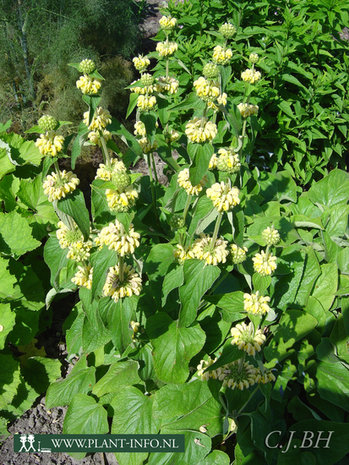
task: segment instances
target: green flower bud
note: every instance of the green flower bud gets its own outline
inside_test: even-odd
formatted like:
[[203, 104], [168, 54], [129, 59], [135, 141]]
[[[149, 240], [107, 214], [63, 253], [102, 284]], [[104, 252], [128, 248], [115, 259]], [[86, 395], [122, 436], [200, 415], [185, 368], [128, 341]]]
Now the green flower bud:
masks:
[[225, 38], [229, 39], [233, 37], [236, 32], [236, 28], [230, 23], [225, 23], [220, 27], [219, 31]]
[[141, 80], [141, 83], [145, 86], [151, 86], [153, 84], [154, 80], [153, 76], [151, 74], [147, 73], [143, 73], [140, 80]]
[[217, 65], [211, 62], [210, 62], [206, 64], [203, 69], [203, 74], [205, 78], [210, 79], [214, 79], [218, 77], [219, 73], [219, 69]]
[[280, 236], [278, 231], [272, 226], [273, 227], [268, 227], [262, 232], [262, 236], [263, 238], [266, 242], [268, 246], [272, 246], [278, 244], [280, 240]]
[[232, 262], [235, 264], [239, 264], [246, 260], [247, 247], [238, 247], [236, 244], [232, 244], [231, 247], [231, 252]]
[[53, 117], [49, 115], [43, 115], [38, 121], [38, 125], [42, 131], [46, 132], [55, 130], [56, 129], [58, 125], [58, 121]]
[[118, 191], [122, 192], [131, 184], [131, 180], [129, 175], [128, 174], [124, 172], [119, 172], [121, 173], [115, 173], [112, 178], [112, 180], [116, 187]]
[[96, 68], [95, 62], [89, 59], [85, 59], [81, 61], [79, 65], [79, 70], [85, 74], [91, 74]]
[[226, 156], [219, 156], [217, 159], [216, 166], [219, 171], [228, 172], [230, 172], [232, 167], [231, 168], [231, 164], [229, 164], [229, 158]]
[[254, 64], [256, 64], [259, 60], [259, 55], [256, 53], [251, 53], [249, 56], [249, 61]]
[[169, 223], [171, 229], [176, 230], [181, 228], [184, 227], [185, 223], [183, 218], [181, 216], [177, 215], [174, 215], [170, 218]]

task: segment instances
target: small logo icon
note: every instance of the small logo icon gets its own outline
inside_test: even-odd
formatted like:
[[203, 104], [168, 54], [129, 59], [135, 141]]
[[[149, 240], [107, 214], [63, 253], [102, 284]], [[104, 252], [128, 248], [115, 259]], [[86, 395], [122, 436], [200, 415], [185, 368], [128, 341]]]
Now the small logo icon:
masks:
[[[20, 437], [21, 448], [20, 448], [19, 452], [35, 452], [37, 451], [34, 446], [35, 438], [36, 437], [32, 434], [27, 435], [25, 434], [21, 434]], [[29, 446], [27, 447], [26, 445], [28, 442]]]

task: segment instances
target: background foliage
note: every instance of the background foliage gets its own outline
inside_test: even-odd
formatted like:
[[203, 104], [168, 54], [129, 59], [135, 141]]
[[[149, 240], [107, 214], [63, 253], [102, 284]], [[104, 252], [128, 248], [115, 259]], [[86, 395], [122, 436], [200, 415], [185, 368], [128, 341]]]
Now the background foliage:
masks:
[[[241, 94], [244, 90], [239, 75], [247, 66], [247, 58], [251, 52], [257, 52], [261, 57], [258, 66], [264, 76], [250, 102], [260, 106], [260, 117], [253, 124], [252, 143], [249, 149], [252, 162], [260, 168], [274, 171], [280, 166], [287, 168], [304, 184], [309, 184], [312, 179], [318, 179], [335, 166], [345, 168], [348, 164], [348, 123], [349, 119], [348, 100], [348, 38], [343, 30], [349, 21], [349, 7], [345, 2], [333, 0], [245, 1], [230, 2], [193, 0], [181, 2], [169, 2], [169, 12], [175, 17], [180, 17], [183, 27], [176, 32], [181, 41], [176, 69], [178, 73], [184, 66], [190, 76], [181, 76], [181, 84], [191, 88], [194, 80], [200, 75], [203, 61], [216, 40], [216, 31], [220, 24], [230, 20], [237, 28], [236, 36], [229, 44], [233, 51], [232, 68], [227, 77], [227, 89], [234, 94]], [[237, 105], [241, 99], [239, 95], [231, 101]], [[163, 37], [161, 31], [157, 38]]]
[[20, 416], [24, 411], [28, 410], [39, 395], [44, 393], [51, 382], [60, 375], [60, 361], [46, 357], [45, 350], [36, 348], [36, 336], [47, 327], [49, 320], [45, 306], [45, 301], [48, 290], [47, 269], [42, 256], [43, 251], [42, 242], [46, 239], [48, 232], [56, 223], [56, 217], [52, 206], [48, 201], [42, 190], [40, 167], [42, 157], [33, 141], [26, 141], [19, 135], [7, 132], [11, 123], [0, 125], [0, 289], [0, 356], [2, 368], [0, 378], [0, 435], [7, 434], [7, 423]]
[[[6, 330], [0, 333], [4, 350], [1, 356], [8, 369], [2, 376], [2, 402], [3, 426], [49, 386], [46, 397], [46, 407], [68, 406], [63, 433], [182, 433], [187, 437], [185, 454], [117, 454], [120, 465], [197, 465], [255, 464], [290, 465], [297, 462], [324, 465], [344, 465], [348, 451], [348, 364], [349, 284], [348, 173], [338, 167], [343, 166], [347, 137], [344, 125], [347, 120], [345, 43], [339, 35], [347, 18], [346, 6], [336, 1], [293, 2], [212, 2], [195, 0], [168, 7], [182, 26], [177, 33], [179, 49], [168, 68], [180, 81], [179, 91], [175, 96], [156, 93], [157, 109], [136, 114], [145, 125], [146, 133], [164, 162], [169, 181], [166, 187], [156, 181], [148, 153], [149, 175], [130, 174], [130, 181], [138, 191], [138, 200], [128, 213], [116, 213], [107, 206], [105, 189], [115, 188], [114, 180], [95, 179], [91, 185], [91, 209], [79, 189], [54, 204], [58, 216], [73, 218], [85, 239], [95, 239], [100, 230], [116, 219], [128, 230], [131, 222], [141, 235], [139, 247], [127, 259], [142, 277], [142, 293], [114, 301], [102, 291], [110, 267], [121, 261], [113, 249], [92, 245], [88, 264], [94, 266], [91, 288], [77, 287], [72, 281], [79, 263], [67, 258], [67, 250], [61, 248], [54, 229], [58, 218], [43, 194], [41, 182], [57, 159], [47, 157], [43, 163], [34, 143], [8, 132], [9, 125], [1, 127], [1, 269], [5, 290], [0, 302]], [[214, 45], [222, 39], [215, 30], [228, 18], [238, 26], [236, 38], [230, 43], [235, 53], [231, 65], [220, 67], [222, 87], [228, 94], [227, 112], [206, 115], [217, 123], [219, 135], [205, 145], [188, 142], [184, 126], [192, 116], [202, 116], [204, 103], [192, 92], [193, 81], [199, 77]], [[27, 363], [41, 367], [46, 382], [39, 386], [28, 375], [26, 365], [12, 347], [32, 342], [39, 326], [37, 314], [43, 311], [45, 294], [48, 308], [57, 295], [69, 292], [80, 298], [65, 323], [67, 351], [77, 361], [67, 379], [59, 379], [59, 362], [41, 357], [24, 357]], [[173, 253], [182, 236], [192, 242], [203, 233], [213, 236], [217, 212], [205, 194], [206, 187], [222, 180], [240, 188], [240, 203], [223, 218], [218, 235], [228, 242], [248, 247], [247, 260], [235, 266], [230, 259], [216, 267], [196, 258], [178, 262]], [[242, 391], [223, 387], [218, 379], [201, 380], [197, 368], [201, 360], [217, 357], [213, 370], [240, 359], [274, 371], [275, 382], [256, 385]], [[267, 335], [261, 351], [250, 357], [231, 344], [230, 328], [245, 320], [244, 291], [269, 295], [271, 310], [264, 316], [248, 314], [248, 318]], [[301, 450], [299, 437], [288, 454], [264, 446], [265, 435], [272, 430], [281, 430], [284, 440], [290, 430], [335, 431], [331, 449]], [[137, 160], [146, 157], [138, 140], [115, 117], [107, 127], [113, 137], [107, 147], [122, 159], [129, 170]], [[261, 232], [273, 224], [282, 238], [273, 252], [277, 257], [277, 268], [271, 276], [262, 277], [253, 269], [252, 256], [267, 244]], [[238, 151], [242, 165], [239, 174], [208, 170], [211, 154], [234, 143], [244, 141]], [[240, 72], [246, 68], [249, 51], [259, 52], [264, 77], [253, 92], [240, 81]], [[195, 185], [206, 175], [206, 186], [197, 198], [189, 199], [177, 182], [178, 170], [190, 165], [190, 179]], [[248, 119], [247, 137], [239, 139], [244, 125], [236, 106], [247, 92], [261, 113]], [[88, 127], [82, 122], [72, 146], [72, 170], [87, 138]], [[33, 263], [41, 256], [44, 241], [44, 259], [50, 270], [50, 283]], [[34, 303], [25, 284], [27, 278], [31, 287], [40, 279], [44, 290]], [[83, 96], [92, 116], [101, 101], [99, 96]], [[165, 72], [161, 60], [153, 69], [155, 78]], [[168, 128], [179, 131], [179, 139], [169, 142]], [[171, 221], [177, 215], [183, 219], [183, 228], [174, 227]], [[128, 113], [132, 113], [138, 96], [131, 95]], [[116, 139], [124, 141], [124, 154], [118, 153]], [[21, 236], [11, 234], [12, 228], [21, 229]], [[135, 332], [130, 322], [139, 322], [139, 330]], [[67, 140], [63, 152], [66, 158]]]
[[123, 98], [125, 86], [130, 82], [132, 75], [127, 64], [122, 58], [129, 58], [139, 43], [139, 34], [138, 25], [142, 13], [131, 0], [75, 0], [69, 1], [35, 0], [0, 0], [0, 64], [2, 71], [0, 79], [0, 88], [1, 120], [11, 119], [18, 122], [21, 128], [27, 129], [43, 112], [51, 112], [59, 119], [66, 120], [68, 111], [70, 120], [78, 119], [77, 115], [83, 108], [78, 94], [74, 89], [75, 77], [73, 72], [66, 67], [69, 61], [79, 61], [87, 55], [101, 63], [109, 76], [113, 75], [114, 84], [105, 89], [106, 101], [115, 105], [115, 114], [122, 110], [115, 104], [117, 99]]

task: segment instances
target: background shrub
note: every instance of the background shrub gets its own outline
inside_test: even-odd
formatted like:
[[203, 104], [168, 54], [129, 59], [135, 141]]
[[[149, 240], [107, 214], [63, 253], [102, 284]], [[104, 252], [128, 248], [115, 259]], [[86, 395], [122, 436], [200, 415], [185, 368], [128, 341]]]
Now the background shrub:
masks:
[[[349, 118], [348, 105], [348, 42], [342, 32], [349, 19], [349, 6], [339, 1], [307, 0], [273, 1], [225, 2], [218, 0], [214, 2], [194, 0], [169, 4], [168, 11], [180, 20], [181, 27], [177, 37], [185, 40], [178, 53], [177, 73], [185, 67], [190, 76], [185, 85], [191, 88], [194, 80], [202, 73], [203, 57], [207, 57], [215, 42], [219, 26], [226, 21], [232, 22], [237, 28], [236, 36], [229, 44], [233, 51], [232, 67], [227, 77], [227, 90], [234, 94], [233, 103], [238, 104], [241, 100], [242, 84], [240, 80], [241, 71], [248, 67], [247, 58], [252, 51], [260, 55], [258, 66], [264, 76], [250, 102], [260, 105], [260, 117], [254, 126], [255, 136], [254, 145], [249, 148], [252, 162], [260, 168], [276, 170], [278, 165], [284, 166], [304, 184], [309, 183], [313, 176], [316, 180], [335, 166], [345, 168], [348, 164], [348, 135], [347, 126]], [[163, 39], [161, 30], [156, 39]]]
[[[107, 70], [112, 68], [111, 62], [117, 63], [117, 68], [113, 69], [113, 82], [106, 90], [108, 103], [116, 104], [123, 93], [123, 87], [130, 82], [131, 76], [126, 62], [120, 57], [129, 58], [136, 48], [139, 42], [138, 22], [140, 18], [140, 11], [131, 0], [73, 0], [69, 2], [62, 0], [57, 1], [47, 0], [1, 0], [0, 7], [2, 20], [0, 24], [0, 66], [3, 71], [0, 78], [0, 100], [1, 108], [0, 117], [3, 121], [9, 118], [19, 121], [19, 126], [27, 130], [43, 112], [50, 111], [59, 119], [65, 119], [68, 113], [71, 120], [77, 117], [82, 108], [77, 92], [73, 92], [76, 78], [71, 71], [67, 70], [67, 63], [81, 60], [86, 57], [93, 59], [99, 64], [104, 63]], [[115, 110], [120, 112], [120, 102]]]

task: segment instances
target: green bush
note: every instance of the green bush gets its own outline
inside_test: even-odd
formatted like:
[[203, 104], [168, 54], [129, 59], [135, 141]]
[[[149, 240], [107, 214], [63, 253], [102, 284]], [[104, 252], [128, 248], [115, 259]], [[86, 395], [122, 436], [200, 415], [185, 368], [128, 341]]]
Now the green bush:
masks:
[[[268, 120], [266, 96], [282, 109], [287, 100], [275, 101], [286, 88], [277, 94], [266, 77], [261, 79], [259, 70], [268, 65], [269, 54], [248, 43], [264, 25], [236, 29], [246, 42], [235, 40], [235, 56], [225, 40], [233, 31], [232, 25], [220, 25], [226, 12], [219, 2], [187, 3], [175, 8], [202, 9], [200, 17], [183, 16], [187, 26], [176, 31], [181, 18], [161, 18], [156, 51], [149, 55], [159, 60], [150, 72], [150, 58], [139, 56], [132, 60], [141, 77], [129, 87], [131, 91], [127, 117], [136, 109], [133, 135], [101, 105], [106, 84], [98, 66], [90, 60], [70, 63], [86, 111], [74, 134], [64, 138], [62, 134], [65, 122], [46, 116], [27, 132], [39, 134], [35, 143], [43, 160], [40, 176], [17, 192], [22, 203], [34, 188], [47, 197], [57, 228], [44, 244], [44, 259], [50, 270], [50, 289], [45, 298], [48, 307], [59, 294], [75, 292], [79, 299], [65, 323], [67, 352], [78, 359], [67, 379], [52, 381], [46, 393], [46, 407], [68, 406], [63, 425], [64, 434], [184, 434], [186, 447], [184, 453], [116, 453], [119, 465], [207, 465], [250, 464], [286, 465], [305, 462], [322, 465], [343, 465], [348, 450], [348, 362], [347, 331], [348, 315], [349, 175], [344, 170], [323, 165], [330, 172], [316, 181], [320, 167], [311, 164], [311, 178], [301, 178], [302, 165], [297, 160], [260, 162], [258, 154], [262, 128], [271, 139], [280, 128]], [[96, 145], [104, 157], [88, 192], [79, 189], [84, 183], [75, 173], [62, 168], [70, 146], [72, 170], [84, 149]], [[302, 433], [333, 432], [329, 447], [304, 447]], [[256, 4], [227, 4], [254, 17]], [[205, 32], [208, 15], [217, 18], [218, 31]], [[149, 174], [135, 173], [133, 166], [140, 159], [145, 161]], [[3, 154], [5, 174], [15, 171], [14, 163]], [[274, 431], [280, 432], [280, 446], [265, 442]], [[32, 235], [43, 240], [48, 228], [33, 227]], [[198, 36], [182, 44], [180, 35], [189, 36], [196, 27]], [[303, 94], [292, 92], [294, 106], [303, 101]], [[167, 174], [168, 182], [160, 184], [161, 165]], [[21, 178], [31, 178], [31, 169], [23, 167]], [[260, 2], [260, 10], [267, 16], [269, 3]], [[295, 431], [292, 447], [287, 448], [287, 436]], [[205, 66], [217, 44], [213, 57], [217, 65]], [[246, 66], [241, 64], [248, 55], [249, 71], [240, 76]], [[157, 167], [155, 151], [163, 161]], [[22, 210], [4, 214], [22, 215]], [[292, 84], [283, 73], [280, 79]], [[14, 239], [5, 233], [4, 241]]]
[[[62, 222], [46, 243], [44, 257], [51, 271], [52, 293], [58, 294], [75, 283], [80, 299], [65, 324], [68, 354], [80, 358], [68, 378], [51, 383], [46, 395], [46, 406], [68, 405], [63, 430], [65, 434], [113, 433], [126, 434], [185, 434], [185, 453], [115, 454], [120, 465], [168, 463], [203, 465], [215, 460], [224, 465], [249, 463], [279, 465], [302, 459], [301, 431], [334, 431], [332, 449], [316, 448], [307, 451], [307, 460], [321, 464], [337, 464], [349, 450], [342, 438], [346, 435], [348, 359], [345, 324], [348, 317], [348, 252], [349, 174], [337, 168], [303, 193], [288, 170], [268, 171], [249, 166], [245, 153], [250, 125], [242, 125], [240, 115], [228, 116], [222, 104], [212, 113], [200, 90], [187, 96], [183, 87], [173, 94], [164, 91], [162, 76], [145, 74], [148, 59], [139, 57], [134, 64], [143, 71], [141, 79], [131, 86], [130, 112], [137, 105], [136, 138], [100, 106], [98, 71], [90, 72], [91, 83], [79, 83], [89, 110], [73, 143], [72, 167], [84, 144], [100, 145], [104, 158], [91, 185], [91, 220], [76, 175], [59, 171], [56, 158], [47, 153], [46, 166], [56, 167], [44, 181], [44, 188]], [[291, 451], [265, 447], [266, 434], [275, 431], [298, 433]], [[175, 159], [169, 130], [188, 107], [201, 124], [191, 132], [188, 126], [177, 126], [175, 146], [179, 153]], [[153, 153], [157, 149], [169, 170], [169, 184], [166, 188], [158, 182]], [[148, 160], [149, 177], [127, 170], [139, 157]], [[248, 132], [234, 138], [240, 147], [226, 146], [234, 127]], [[129, 148], [120, 156], [111, 135], [120, 137]], [[218, 449], [233, 437], [228, 454]], [[63, 181], [50, 181], [69, 175], [69, 183]], [[171, 74], [173, 58], [165, 66]], [[53, 140], [54, 134], [46, 133], [43, 137]], [[225, 67], [218, 68], [224, 80]]]
[[[274, 171], [283, 165], [304, 185], [309, 185], [312, 179], [318, 179], [335, 167], [345, 168], [348, 163], [348, 42], [341, 33], [349, 18], [349, 8], [345, 2], [316, 0], [292, 1], [253, 1], [245, 2], [195, 1], [169, 2], [168, 11], [177, 18], [182, 27], [176, 34], [182, 42], [177, 56], [177, 65], [173, 64], [172, 70], [180, 74], [184, 65], [189, 76], [181, 76], [181, 84], [191, 88], [194, 80], [199, 76], [216, 39], [218, 26], [228, 20], [237, 27], [236, 35], [228, 42], [233, 52], [232, 65], [226, 77], [226, 89], [233, 94], [232, 105], [239, 104], [245, 91], [240, 79], [240, 74], [248, 65], [248, 55], [255, 51], [260, 57], [257, 67], [261, 70], [263, 78], [257, 85], [255, 93], [250, 97], [250, 102], [259, 105], [260, 116], [253, 126], [253, 144], [249, 148], [251, 160], [258, 168]], [[156, 39], [161, 40], [164, 36], [161, 30]], [[162, 69], [161, 63], [156, 69]]]
[[[64, 114], [69, 108], [71, 121], [82, 108], [76, 94], [72, 90], [73, 76], [67, 72], [67, 62], [78, 61], [87, 56], [104, 63], [109, 69], [112, 62], [119, 61], [122, 66], [114, 70], [117, 90], [109, 88], [108, 100], [115, 101], [128, 74], [127, 67], [118, 56], [129, 58], [139, 43], [138, 23], [140, 19], [132, 0], [109, 0], [87, 1], [74, 0], [69, 2], [48, 0], [14, 2], [5, 0], [0, 3], [2, 21], [0, 27], [0, 66], [3, 71], [0, 77], [0, 100], [1, 106], [0, 117], [2, 121], [9, 118], [20, 123], [21, 128], [25, 130], [44, 112], [51, 111], [60, 119], [66, 119]], [[118, 111], [119, 106], [114, 109]]]
[[56, 217], [52, 206], [47, 200], [42, 189], [41, 173], [39, 167], [42, 157], [34, 142], [26, 141], [17, 134], [7, 132], [11, 124], [9, 121], [6, 125], [0, 125], [0, 279], [0, 356], [2, 368], [0, 379], [1, 388], [0, 399], [0, 435], [7, 435], [7, 423], [14, 420], [31, 407], [38, 396], [46, 391], [49, 383], [60, 375], [60, 361], [46, 357], [45, 351], [36, 348], [36, 336], [42, 329], [40, 320], [45, 310], [45, 300], [48, 289], [47, 269], [43, 261], [42, 241], [46, 239], [48, 232], [56, 225]]

